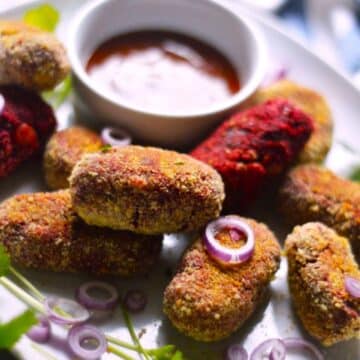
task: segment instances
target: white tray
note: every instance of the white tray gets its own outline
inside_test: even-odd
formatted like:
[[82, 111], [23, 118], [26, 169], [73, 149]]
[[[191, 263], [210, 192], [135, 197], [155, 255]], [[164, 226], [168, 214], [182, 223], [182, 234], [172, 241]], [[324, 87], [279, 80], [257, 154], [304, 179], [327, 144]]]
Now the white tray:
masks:
[[[167, 274], [169, 269], [174, 270], [184, 247], [188, 244], [189, 238], [169, 236], [165, 239], [164, 249], [161, 260], [152, 273], [146, 278], [125, 280], [111, 279], [123, 292], [133, 287], [144, 289], [150, 298], [145, 312], [133, 317], [137, 330], [146, 329], [141, 339], [144, 346], [151, 347], [167, 343], [175, 344], [190, 360], [221, 359], [222, 351], [229, 343], [240, 342], [250, 351], [260, 342], [271, 337], [308, 336], [303, 331], [292, 310], [286, 282], [286, 263], [283, 259], [280, 269], [270, 287], [269, 300], [261, 306], [243, 327], [227, 340], [212, 344], [203, 344], [190, 340], [176, 331], [162, 313], [162, 293], [170, 279]], [[270, 56], [269, 61], [287, 65], [290, 69], [290, 78], [315, 89], [325, 95], [331, 107], [335, 121], [335, 141], [345, 142], [354, 148], [359, 149], [360, 119], [360, 94], [347, 78], [336, 71], [273, 25], [253, 18], [263, 32], [267, 41]], [[45, 189], [41, 173], [41, 165], [31, 163], [26, 165], [7, 178], [0, 180], [0, 201], [16, 193], [31, 192]], [[77, 286], [89, 278], [86, 276], [48, 273], [24, 270], [25, 275], [46, 294], [72, 297]], [[360, 162], [360, 158], [348, 152], [340, 145], [335, 143], [327, 159], [327, 165], [341, 175], [347, 175], [352, 165]], [[360, 341], [353, 340], [325, 349], [326, 359], [333, 360], [355, 360], [360, 358]], [[68, 30], [67, 24], [74, 12], [84, 1], [60, 0], [50, 0], [52, 4], [60, 10], [62, 17], [58, 30], [58, 34], [65, 44]], [[0, 287], [0, 321], [6, 321], [24, 309], [24, 305]], [[114, 317], [102, 325], [103, 329], [131, 342], [120, 313], [116, 313]], [[15, 348], [23, 359], [47, 359], [33, 348], [27, 338], [23, 337]], [[276, 214], [257, 213], [255, 217], [266, 222], [276, 232], [282, 243], [286, 234], [285, 230], [279, 227], [280, 220]], [[72, 108], [69, 102], [58, 110], [59, 128], [66, 127], [72, 120]], [[0, 13], [1, 17], [21, 17], [22, 12], [34, 4], [20, 6], [5, 13]], [[60, 351], [56, 351], [46, 346], [41, 346], [49, 353], [54, 354], [56, 359], [67, 359], [66, 355]], [[306, 359], [306, 357], [288, 355], [288, 359]], [[237, 10], [235, 1], [224, 1]], [[113, 359], [112, 355], [105, 354], [102, 359]]]

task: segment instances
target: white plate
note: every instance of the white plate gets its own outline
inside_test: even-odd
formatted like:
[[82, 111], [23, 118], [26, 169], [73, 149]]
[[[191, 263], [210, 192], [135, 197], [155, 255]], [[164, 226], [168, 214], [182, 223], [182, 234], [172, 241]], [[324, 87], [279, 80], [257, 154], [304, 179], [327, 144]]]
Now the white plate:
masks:
[[[213, 344], [202, 344], [191, 340], [178, 333], [164, 316], [161, 309], [162, 293], [170, 278], [166, 275], [169, 269], [174, 270], [179, 256], [189, 240], [182, 236], [165, 238], [165, 244], [161, 262], [147, 278], [123, 280], [111, 279], [124, 291], [133, 287], [145, 289], [149, 296], [149, 303], [145, 313], [133, 317], [137, 330], [146, 329], [141, 339], [144, 346], [152, 347], [161, 344], [169, 343], [177, 345], [190, 359], [221, 359], [222, 351], [229, 343], [240, 342], [250, 351], [262, 340], [271, 337], [307, 336], [294, 316], [291, 306], [286, 281], [286, 264], [283, 260], [281, 268], [271, 285], [268, 300], [243, 327], [227, 340]], [[315, 89], [324, 94], [330, 104], [335, 120], [335, 139], [346, 142], [351, 146], [359, 149], [360, 119], [360, 94], [348, 80], [275, 27], [255, 19], [265, 36], [269, 47], [269, 62], [289, 65], [291, 78]], [[46, 189], [42, 181], [40, 164], [27, 164], [9, 177], [1, 180], [0, 193], [0, 201], [16, 193], [37, 191]], [[69, 297], [73, 296], [75, 288], [88, 277], [23, 270], [24, 272], [44, 293]], [[352, 164], [359, 163], [360, 159], [349, 153], [341, 146], [334, 144], [326, 164], [339, 174], [346, 175]], [[337, 359], [350, 360], [360, 359], [360, 341], [353, 340], [325, 349], [326, 359], [333, 360]], [[60, 0], [51, 0], [53, 4], [61, 11], [62, 20], [57, 33], [66, 44], [67, 23], [74, 11], [84, 1]], [[8, 320], [24, 308], [20, 302], [0, 287], [0, 321]], [[112, 319], [102, 325], [105, 330], [130, 341], [120, 314], [116, 313]], [[33, 360], [46, 358], [33, 348], [29, 340], [24, 337], [16, 347], [23, 358]], [[282, 243], [286, 234], [285, 230], [277, 227], [277, 215], [257, 213], [255, 217], [268, 223], [277, 233]], [[71, 120], [71, 107], [68, 103], [58, 111], [60, 127], [66, 126]], [[9, 17], [19, 17], [28, 6], [21, 6], [2, 15]], [[46, 346], [41, 346], [49, 353], [53, 353], [57, 359], [67, 359], [66, 355], [60, 351], [56, 351]], [[289, 359], [307, 358], [291, 355]], [[105, 355], [103, 359], [112, 359], [112, 355]]]

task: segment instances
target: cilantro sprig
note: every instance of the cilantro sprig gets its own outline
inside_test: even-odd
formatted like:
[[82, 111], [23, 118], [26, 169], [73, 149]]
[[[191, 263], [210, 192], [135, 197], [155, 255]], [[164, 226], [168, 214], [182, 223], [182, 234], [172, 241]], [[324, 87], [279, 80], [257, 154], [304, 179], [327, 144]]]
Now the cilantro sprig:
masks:
[[[26, 333], [31, 327], [37, 323], [37, 320], [33, 312], [29, 310], [23, 313], [9, 322], [4, 324], [0, 324], [0, 349], [11, 349], [24, 333]], [[9, 273], [11, 268], [10, 259], [4, 247], [0, 243], [0, 277], [3, 277]]]
[[5, 324], [0, 324], [0, 349], [11, 349], [16, 343], [24, 333], [25, 333], [33, 326], [38, 322], [35, 316], [33, 311], [27, 310], [22, 314], [18, 316], [9, 322]]
[[[27, 311], [7, 324], [0, 325], [0, 348], [11, 348], [23, 334], [27, 332], [37, 322], [34, 311], [45, 314], [45, 308], [43, 303], [45, 298], [42, 294], [32, 283], [16, 270], [11, 265], [10, 259], [4, 247], [0, 243], [0, 285], [2, 285], [20, 300], [29, 306], [32, 310]], [[149, 360], [185, 360], [183, 354], [173, 345], [166, 345], [162, 347], [154, 349], [147, 349], [143, 348], [135, 332], [133, 324], [130, 316], [126, 310], [122, 308], [123, 315], [125, 322], [134, 344], [128, 343], [109, 334], [105, 334], [108, 344], [108, 351], [116, 355], [125, 360], [134, 360], [131, 356], [121, 350], [119, 347], [136, 352]], [[17, 285], [5, 275], [10, 274], [18, 280], [30, 293], [28, 293]]]
[[10, 259], [4, 247], [0, 243], [0, 277], [7, 275], [9, 271], [10, 267]]
[[34, 8], [27, 10], [24, 14], [23, 18], [24, 22], [30, 25], [38, 28], [44, 31], [50, 32], [54, 32], [60, 19], [60, 13], [56, 8], [49, 4], [44, 3]]
[[72, 82], [71, 77], [69, 74], [56, 88], [50, 91], [47, 91], [42, 93], [43, 98], [52, 106], [56, 109], [60, 107], [70, 95], [72, 91]]

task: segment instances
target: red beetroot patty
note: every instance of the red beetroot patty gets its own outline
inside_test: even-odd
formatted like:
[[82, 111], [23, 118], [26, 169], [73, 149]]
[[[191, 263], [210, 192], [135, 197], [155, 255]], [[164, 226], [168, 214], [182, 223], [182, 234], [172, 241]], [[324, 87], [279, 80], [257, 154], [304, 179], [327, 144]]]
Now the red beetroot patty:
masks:
[[265, 184], [281, 175], [296, 158], [310, 136], [313, 129], [313, 122], [310, 117], [287, 101], [279, 99], [270, 101], [236, 114], [222, 124], [204, 141], [191, 152], [192, 156], [213, 166], [221, 175], [225, 184], [226, 194], [226, 205], [231, 208], [242, 209], [250, 203]]
[[19, 164], [33, 155], [40, 152], [51, 134], [52, 134], [56, 126], [56, 120], [52, 108], [46, 103], [42, 99], [37, 93], [17, 86], [0, 86], [0, 95], [4, 98], [5, 102], [4, 106], [0, 112], [0, 177], [4, 177], [17, 168]]

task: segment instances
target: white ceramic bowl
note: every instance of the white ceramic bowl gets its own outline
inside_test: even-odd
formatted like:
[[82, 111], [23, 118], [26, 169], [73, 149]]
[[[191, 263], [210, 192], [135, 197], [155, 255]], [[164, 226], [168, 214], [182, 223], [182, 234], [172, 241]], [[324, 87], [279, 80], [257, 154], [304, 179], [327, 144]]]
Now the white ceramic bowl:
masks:
[[[75, 97], [77, 109], [87, 109], [87, 115], [126, 128], [137, 138], [147, 143], [174, 148], [180, 148], [188, 145], [199, 139], [225, 116], [233, 111], [257, 89], [263, 77], [265, 65], [265, 53], [262, 38], [250, 23], [241, 16], [232, 12], [214, 0], [97, 0], [87, 4], [76, 14], [69, 32], [68, 50], [74, 76]], [[199, 111], [169, 113], [156, 111], [151, 112], [128, 103], [125, 99], [121, 101], [112, 94], [100, 89], [85, 71], [85, 64], [95, 49], [102, 43], [112, 37], [123, 33], [145, 29], [159, 29], [179, 32], [205, 41], [223, 53], [231, 62], [240, 76], [242, 83], [240, 91], [224, 101], [218, 102]]]

